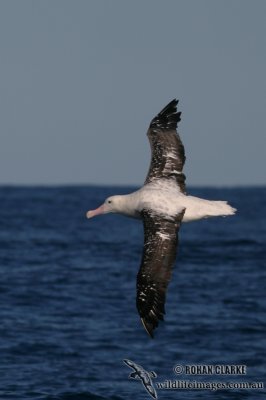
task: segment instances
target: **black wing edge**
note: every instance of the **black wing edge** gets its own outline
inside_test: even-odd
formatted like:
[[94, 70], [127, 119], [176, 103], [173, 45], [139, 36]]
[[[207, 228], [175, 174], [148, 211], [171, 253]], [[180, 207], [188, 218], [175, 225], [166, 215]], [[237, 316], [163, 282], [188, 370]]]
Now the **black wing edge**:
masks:
[[[154, 332], [153, 334], [154, 329], [158, 326], [158, 322], [156, 323], [151, 323], [147, 321], [144, 320], [144, 318], [141, 318], [141, 323], [142, 321], [143, 326], [148, 334], [153, 340], [154, 338]], [[163, 318], [161, 318], [161, 321], [163, 321]]]
[[176, 130], [178, 122], [181, 120], [181, 112], [177, 112], [177, 107], [178, 101], [177, 99], [173, 99], [169, 104], [165, 106], [161, 112], [156, 115], [151, 122], [149, 128], [154, 131]]

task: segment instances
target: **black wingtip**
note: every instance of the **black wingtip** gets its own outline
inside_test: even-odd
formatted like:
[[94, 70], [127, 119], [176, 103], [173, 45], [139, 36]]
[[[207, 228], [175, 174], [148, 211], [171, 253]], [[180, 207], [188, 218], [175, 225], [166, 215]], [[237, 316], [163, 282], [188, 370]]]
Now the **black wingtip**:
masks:
[[142, 318], [141, 319], [142, 323], [146, 331], [151, 338], [154, 339], [154, 334], [153, 332], [154, 326], [153, 324], [146, 321]]
[[177, 99], [173, 99], [172, 101], [163, 108], [151, 122], [150, 127], [153, 130], [176, 130], [178, 122], [181, 120], [181, 112], [177, 112], [177, 107], [178, 101]]

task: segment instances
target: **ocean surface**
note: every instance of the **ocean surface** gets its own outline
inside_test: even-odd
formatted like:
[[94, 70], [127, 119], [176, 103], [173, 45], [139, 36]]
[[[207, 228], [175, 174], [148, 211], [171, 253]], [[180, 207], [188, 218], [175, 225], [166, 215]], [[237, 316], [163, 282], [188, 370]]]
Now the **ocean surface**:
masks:
[[[0, 399], [77, 400], [107, 400], [152, 399], [139, 379], [128, 379], [132, 371], [122, 360], [129, 359], [157, 376], [151, 378], [159, 399], [266, 399], [266, 389], [175, 389], [176, 381], [235, 383], [248, 382], [266, 382], [266, 188], [254, 188], [218, 189], [200, 188], [188, 190], [192, 194], [211, 199], [228, 200], [239, 212], [233, 217], [211, 219], [181, 225], [179, 251], [167, 297], [165, 322], [156, 330], [154, 340], [148, 337], [141, 324], [135, 305], [135, 286], [143, 245], [142, 222], [115, 215], [107, 215], [89, 220], [85, 218], [86, 210], [98, 207], [108, 195], [128, 193], [135, 188], [117, 187], [63, 187], [0, 187]], [[238, 375], [196, 375], [191, 372], [203, 365], [211, 366], [228, 365], [245, 365], [245, 373]], [[159, 388], [155, 385], [166, 381], [173, 386]], [[183, 373], [174, 373], [174, 367]]]

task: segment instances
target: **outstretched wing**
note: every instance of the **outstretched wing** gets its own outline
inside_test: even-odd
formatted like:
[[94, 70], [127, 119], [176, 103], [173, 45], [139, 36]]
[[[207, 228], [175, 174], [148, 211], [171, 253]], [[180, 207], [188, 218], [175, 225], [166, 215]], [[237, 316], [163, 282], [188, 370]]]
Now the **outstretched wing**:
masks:
[[143, 385], [149, 394], [155, 399], [159, 398], [157, 397], [157, 393], [149, 376], [148, 374], [146, 380], [142, 379], [142, 381]]
[[123, 359], [124, 363], [134, 370], [136, 372], [139, 374], [142, 372], [146, 372], [141, 366], [128, 359]]
[[145, 183], [146, 184], [158, 179], [170, 179], [176, 182], [181, 192], [185, 194], [185, 176], [182, 171], [185, 161], [185, 154], [184, 147], [176, 130], [178, 122], [180, 121], [181, 112], [177, 112], [177, 107], [178, 101], [174, 98], [151, 122], [147, 134], [150, 142], [151, 150], [151, 161], [149, 171]]
[[184, 209], [173, 218], [168, 217], [156, 214], [151, 210], [143, 209], [142, 215], [144, 226], [144, 246], [141, 264], [137, 277], [137, 308], [144, 326], [149, 335], [153, 338], [153, 331], [158, 325], [159, 320], [163, 320], [163, 316], [165, 312], [165, 303], [167, 286], [170, 280], [173, 266], [176, 256], [178, 242], [178, 238], [177, 234], [184, 214]]

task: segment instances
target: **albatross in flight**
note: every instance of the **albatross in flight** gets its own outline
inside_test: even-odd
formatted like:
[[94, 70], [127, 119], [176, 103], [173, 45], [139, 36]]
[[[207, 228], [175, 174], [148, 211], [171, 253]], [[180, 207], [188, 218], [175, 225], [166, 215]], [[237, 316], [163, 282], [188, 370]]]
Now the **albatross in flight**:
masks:
[[186, 194], [185, 177], [183, 170], [185, 159], [184, 147], [176, 130], [181, 114], [177, 109], [178, 100], [174, 99], [151, 121], [147, 134], [150, 142], [151, 150], [151, 164], [144, 185], [138, 190], [130, 194], [108, 197], [99, 208], [87, 212], [88, 218], [107, 213], [119, 213], [129, 217], [142, 219], [144, 227], [144, 245], [141, 264], [137, 277], [137, 295], [136, 304], [143, 325], [149, 335], [153, 338], [153, 331], [158, 326], [159, 320], [164, 320], [166, 293], [176, 256], [178, 241], [178, 232], [180, 228], [181, 222], [187, 222], [209, 217], [233, 215], [236, 210], [225, 201], [211, 201], [191, 196]]

